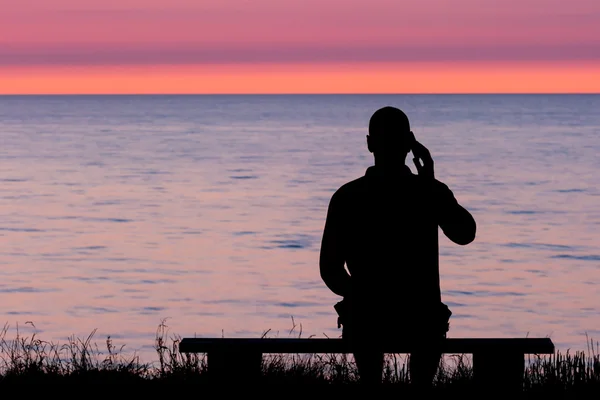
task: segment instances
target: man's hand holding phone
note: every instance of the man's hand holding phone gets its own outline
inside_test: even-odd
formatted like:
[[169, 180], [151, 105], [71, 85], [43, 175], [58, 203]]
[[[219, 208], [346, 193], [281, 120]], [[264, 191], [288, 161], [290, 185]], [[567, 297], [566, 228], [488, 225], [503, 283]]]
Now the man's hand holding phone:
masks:
[[432, 180], [435, 179], [434, 168], [434, 163], [429, 150], [415, 139], [413, 140], [411, 150], [414, 156], [413, 161], [417, 169], [419, 176], [422, 176]]

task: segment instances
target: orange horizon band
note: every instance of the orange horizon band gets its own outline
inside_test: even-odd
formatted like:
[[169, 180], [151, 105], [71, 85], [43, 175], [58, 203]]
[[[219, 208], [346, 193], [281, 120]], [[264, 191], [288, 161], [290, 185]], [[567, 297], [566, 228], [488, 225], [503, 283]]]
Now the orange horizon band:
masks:
[[63, 67], [45, 68], [37, 67], [15, 68], [0, 68], [0, 94], [262, 94], [391, 93], [600, 93], [600, 65], [540, 65], [500, 64], [415, 64], [389, 65], [365, 64], [349, 65], [237, 65], [157, 66]]

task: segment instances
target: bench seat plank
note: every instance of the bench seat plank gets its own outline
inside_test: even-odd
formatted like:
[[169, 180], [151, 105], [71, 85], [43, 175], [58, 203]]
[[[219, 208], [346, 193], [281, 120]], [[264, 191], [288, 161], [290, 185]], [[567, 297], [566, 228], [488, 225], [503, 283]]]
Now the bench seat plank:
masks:
[[[262, 353], [306, 353], [319, 354], [352, 353], [351, 349], [348, 344], [341, 339], [310, 338], [183, 338], [178, 346], [181, 353], [204, 353], [221, 350], [234, 351], [238, 349], [242, 351], [254, 351]], [[555, 350], [554, 345], [550, 338], [449, 338], [444, 341], [442, 352], [446, 354], [469, 354], [493, 352], [497, 354], [504, 352], [523, 354], [553, 354]], [[400, 341], [387, 344], [381, 349], [385, 353], [410, 354], [411, 348], [410, 343]]]

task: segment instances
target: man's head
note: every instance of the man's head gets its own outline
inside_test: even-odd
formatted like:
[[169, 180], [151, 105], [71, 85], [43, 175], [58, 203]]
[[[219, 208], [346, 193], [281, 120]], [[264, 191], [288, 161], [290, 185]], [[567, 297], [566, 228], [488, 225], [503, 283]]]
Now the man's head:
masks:
[[411, 150], [412, 143], [415, 139], [410, 127], [409, 119], [404, 112], [395, 107], [387, 106], [376, 111], [371, 117], [369, 123], [369, 133], [367, 137], [368, 150], [373, 153], [376, 159], [380, 159], [384, 164], [393, 163], [404, 162], [406, 156]]

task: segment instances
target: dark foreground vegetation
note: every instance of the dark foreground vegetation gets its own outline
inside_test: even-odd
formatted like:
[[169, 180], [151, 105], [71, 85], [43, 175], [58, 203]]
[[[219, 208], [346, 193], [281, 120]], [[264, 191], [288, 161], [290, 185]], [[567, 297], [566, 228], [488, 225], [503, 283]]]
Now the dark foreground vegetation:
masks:
[[[169, 336], [167, 327], [163, 322], [158, 328], [155, 343], [158, 361], [153, 363], [142, 363], [138, 356], [125, 356], [122, 348], [116, 348], [109, 336], [102, 349], [92, 342], [95, 331], [85, 339], [71, 338], [67, 343], [60, 345], [41, 340], [35, 334], [30, 337], [24, 337], [18, 333], [14, 339], [7, 339], [8, 325], [0, 333], [0, 385], [54, 383], [76, 384], [81, 383], [113, 383], [149, 386], [164, 384], [204, 384], [212, 383], [207, 373], [207, 361], [204, 355], [183, 354], [178, 351], [179, 337]], [[586, 351], [566, 352], [547, 356], [531, 357], [527, 360], [523, 391], [527, 397], [540, 394], [545, 397], [559, 395], [564, 398], [577, 398], [590, 395], [594, 398], [600, 398], [600, 358], [598, 344], [589, 339]], [[263, 373], [260, 383], [275, 384], [351, 384], [357, 382], [357, 371], [351, 356], [342, 354], [288, 355], [265, 354], [263, 360]], [[469, 355], [447, 355], [441, 364], [434, 382], [434, 391], [459, 394], [468, 392], [473, 388], [472, 373]], [[392, 354], [386, 356], [383, 382], [394, 385], [400, 390], [408, 388], [407, 356]], [[241, 380], [233, 360], [230, 381], [232, 385]]]

